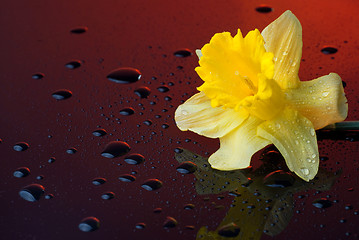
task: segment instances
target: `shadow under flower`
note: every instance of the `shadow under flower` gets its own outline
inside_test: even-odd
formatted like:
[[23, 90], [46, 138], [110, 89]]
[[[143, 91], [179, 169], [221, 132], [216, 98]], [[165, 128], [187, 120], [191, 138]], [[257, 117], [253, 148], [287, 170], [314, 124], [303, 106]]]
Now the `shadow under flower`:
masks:
[[197, 179], [196, 186], [196, 192], [201, 195], [210, 194], [216, 194], [227, 192], [235, 197], [230, 209], [215, 231], [209, 231], [206, 226], [201, 227], [197, 234], [197, 239], [213, 240], [222, 239], [260, 239], [263, 232], [264, 233], [271, 236], [277, 235], [284, 230], [290, 221], [293, 215], [294, 203], [293, 195], [298, 192], [313, 189], [323, 191], [329, 190], [342, 171], [330, 172], [321, 168], [315, 178], [309, 182], [304, 181], [289, 171], [282, 156], [275, 147], [271, 146], [264, 150], [260, 158], [262, 164], [255, 170], [251, 167], [246, 169], [231, 171], [222, 171], [211, 168], [206, 158], [185, 149], [176, 152], [175, 157], [179, 163], [192, 162], [197, 165], [197, 170], [193, 173]]

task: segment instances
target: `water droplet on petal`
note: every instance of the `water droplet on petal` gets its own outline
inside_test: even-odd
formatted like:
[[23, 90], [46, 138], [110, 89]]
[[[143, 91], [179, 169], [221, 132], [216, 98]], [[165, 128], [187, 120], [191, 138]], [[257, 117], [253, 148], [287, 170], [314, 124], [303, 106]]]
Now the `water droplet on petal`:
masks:
[[30, 169], [26, 167], [21, 167], [17, 169], [16, 169], [13, 174], [14, 177], [21, 178], [28, 176], [30, 173]]
[[176, 51], [175, 53], [174, 51], [174, 55], [177, 57], [188, 57], [192, 55], [191, 50], [184, 48], [186, 49], [181, 49]]
[[65, 64], [66, 67], [70, 69], [74, 69], [78, 68], [82, 65], [81, 62], [82, 61], [77, 60], [73, 60]]
[[114, 70], [107, 75], [108, 80], [112, 81], [116, 83], [122, 83], [124, 84], [137, 82], [141, 77], [141, 72], [137, 69], [129, 67], [122, 67], [124, 68], [119, 68]]
[[183, 110], [182, 109], [181, 114], [186, 115], [189, 113], [185, 110]]
[[18, 152], [27, 150], [29, 148], [29, 144], [25, 142], [19, 142], [15, 144], [13, 148], [15, 151], [19, 151]]
[[31, 184], [24, 187], [24, 188], [20, 190], [19, 195], [25, 200], [32, 202], [38, 201], [44, 193], [45, 192], [45, 188], [41, 185], [37, 184]]
[[310, 130], [310, 132], [311, 136], [315, 136], [315, 131], [312, 127]]
[[144, 229], [146, 226], [146, 224], [144, 223], [137, 223], [136, 225], [136, 229]]
[[194, 173], [197, 169], [197, 165], [195, 163], [188, 161], [186, 161], [182, 163], [177, 167], [177, 171], [183, 174], [187, 174]]
[[168, 92], [169, 90], [170, 89], [166, 86], [161, 86], [157, 88], [158, 91], [162, 93]]
[[131, 148], [130, 147], [126, 142], [118, 141], [113, 141], [109, 143], [108, 143], [105, 148], [101, 154], [104, 157], [109, 158], [113, 158], [124, 155], [129, 152]]
[[300, 169], [303, 174], [305, 175], [309, 175], [309, 170], [306, 168], [302, 168]]
[[73, 147], [68, 149], [67, 148], [66, 153], [71, 154], [75, 154], [77, 151], [77, 149]]
[[64, 89], [60, 89], [58, 90], [53, 93], [52, 92], [52, 97], [56, 99], [57, 100], [64, 100], [70, 98], [72, 96], [72, 92], [70, 90]]
[[100, 225], [100, 220], [94, 217], [88, 217], [83, 219], [82, 220], [78, 227], [79, 227], [80, 230], [84, 232], [90, 232], [94, 231], [98, 229]]
[[329, 92], [323, 92], [322, 95], [324, 97], [328, 96], [329, 94]]
[[141, 187], [149, 191], [157, 190], [157, 189], [161, 188], [163, 184], [160, 180], [156, 179], [149, 179], [143, 183]]

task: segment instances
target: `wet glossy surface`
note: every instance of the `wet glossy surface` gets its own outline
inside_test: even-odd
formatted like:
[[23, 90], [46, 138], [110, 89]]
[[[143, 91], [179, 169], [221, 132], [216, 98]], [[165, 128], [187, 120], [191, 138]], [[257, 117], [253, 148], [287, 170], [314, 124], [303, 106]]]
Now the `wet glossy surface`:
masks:
[[[2, 3], [0, 24], [3, 34], [0, 41], [3, 62], [0, 66], [0, 140], [1, 168], [0, 197], [1, 204], [0, 233], [3, 239], [208, 239], [207, 235], [247, 237], [251, 234], [258, 239], [357, 239], [359, 219], [358, 167], [359, 145], [357, 132], [344, 133], [318, 132], [321, 171], [317, 179], [311, 183], [302, 182], [288, 173], [280, 157], [257, 154], [252, 159], [253, 168], [231, 173], [213, 171], [206, 162], [206, 158], [218, 148], [220, 141], [199, 136], [191, 132], [181, 132], [175, 125], [173, 117], [176, 107], [195, 93], [201, 81], [194, 70], [198, 63], [194, 50], [203, 47], [216, 32], [229, 31], [234, 35], [239, 27], [245, 33], [255, 28], [262, 29], [287, 9], [292, 10], [302, 23], [304, 44], [300, 73], [301, 80], [309, 80], [333, 72], [338, 73], [346, 84], [345, 89], [349, 104], [349, 120], [359, 120], [359, 69], [356, 65], [359, 61], [359, 5], [355, 0], [332, 1], [235, 1], [160, 1], [67, 1], [52, 2], [36, 1], [9, 1]], [[134, 154], [140, 154], [143, 158], [126, 158]], [[132, 68], [125, 74], [115, 70]]]

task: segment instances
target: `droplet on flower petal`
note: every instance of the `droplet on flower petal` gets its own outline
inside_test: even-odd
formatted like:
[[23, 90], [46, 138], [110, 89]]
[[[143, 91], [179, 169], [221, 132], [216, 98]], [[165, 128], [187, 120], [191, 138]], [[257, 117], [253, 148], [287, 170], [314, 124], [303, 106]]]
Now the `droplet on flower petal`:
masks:
[[66, 67], [70, 69], [75, 69], [80, 67], [81, 65], [81, 61], [77, 60], [73, 60], [65, 64]]
[[121, 83], [125, 84], [137, 82], [141, 77], [141, 72], [137, 69], [129, 67], [123, 67], [114, 70], [107, 75], [108, 80], [112, 81], [116, 83]]
[[79, 227], [80, 230], [84, 232], [90, 232], [94, 231], [98, 229], [100, 225], [100, 220], [95, 217], [89, 217], [82, 219], [82, 220], [78, 227]]
[[125, 182], [134, 182], [136, 179], [136, 177], [132, 175], [128, 174], [124, 174], [120, 176], [119, 179], [120, 181]]
[[40, 73], [36, 73], [32, 75], [33, 80], [34, 79], [38, 79], [36, 80], [44, 78], [45, 75], [44, 74], [39, 72]]
[[112, 192], [107, 192], [105, 193], [100, 197], [104, 200], [110, 200], [114, 198], [115, 196], [116, 195]]
[[97, 129], [91, 133], [94, 134], [92, 135], [99, 137], [106, 135], [107, 133], [105, 129]]
[[92, 180], [93, 185], [97, 185], [95, 186], [101, 185], [106, 183], [108, 181], [104, 178], [96, 178]]
[[124, 116], [127, 116], [135, 114], [134, 113], [134, 109], [130, 107], [128, 108], [127, 108], [120, 110], [120, 112], [119, 113]]
[[150, 95], [151, 91], [150, 88], [143, 86], [141, 87], [140, 87], [135, 90], [134, 89], [135, 94], [139, 96], [141, 98], [146, 98]]
[[306, 168], [302, 168], [300, 169], [303, 174], [305, 175], [309, 175], [309, 170]]

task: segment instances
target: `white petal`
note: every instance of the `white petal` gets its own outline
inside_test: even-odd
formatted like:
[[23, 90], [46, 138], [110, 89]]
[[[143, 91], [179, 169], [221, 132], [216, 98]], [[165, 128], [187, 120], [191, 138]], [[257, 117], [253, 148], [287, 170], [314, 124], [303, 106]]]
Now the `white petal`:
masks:
[[183, 104], [178, 107], [175, 113], [175, 120], [177, 125], [179, 129], [183, 131], [190, 130], [204, 136], [212, 138], [216, 138], [224, 136], [242, 123], [246, 119], [248, 115], [241, 112], [234, 111], [233, 109], [224, 109], [221, 107], [212, 108], [210, 99], [202, 92], [201, 92], [194, 95]]
[[213, 168], [221, 170], [227, 170], [242, 169], [248, 167], [250, 163], [252, 155], [256, 153], [259, 150], [271, 143], [271, 142], [267, 140], [256, 135], [258, 125], [262, 123], [263, 121], [253, 116], [251, 116], [243, 122], [240, 126], [220, 139], [220, 149], [210, 156], [208, 160], [212, 167]]
[[301, 82], [298, 89], [287, 89], [286, 96], [289, 101], [299, 112], [313, 123], [315, 129], [319, 129], [331, 124], [345, 120], [348, 113], [348, 107], [347, 100], [345, 96], [342, 81], [339, 75], [335, 73], [329, 73], [331, 74], [309, 81]]
[[300, 177], [305, 180], [308, 181], [314, 178], [318, 171], [319, 163], [319, 156], [316, 135], [312, 123], [295, 110], [288, 108], [286, 108], [275, 118], [269, 121], [262, 123], [258, 128], [257, 134], [262, 137], [272, 142], [276, 146], [283, 156], [289, 169], [294, 172]]
[[274, 67], [274, 80], [276, 80], [282, 89], [295, 88], [298, 86], [300, 81], [298, 77], [298, 73], [302, 54], [302, 28], [300, 22], [292, 12], [288, 10], [273, 22], [266, 27], [261, 33], [265, 42], [265, 47], [268, 52], [272, 52], [274, 55], [275, 66]]

